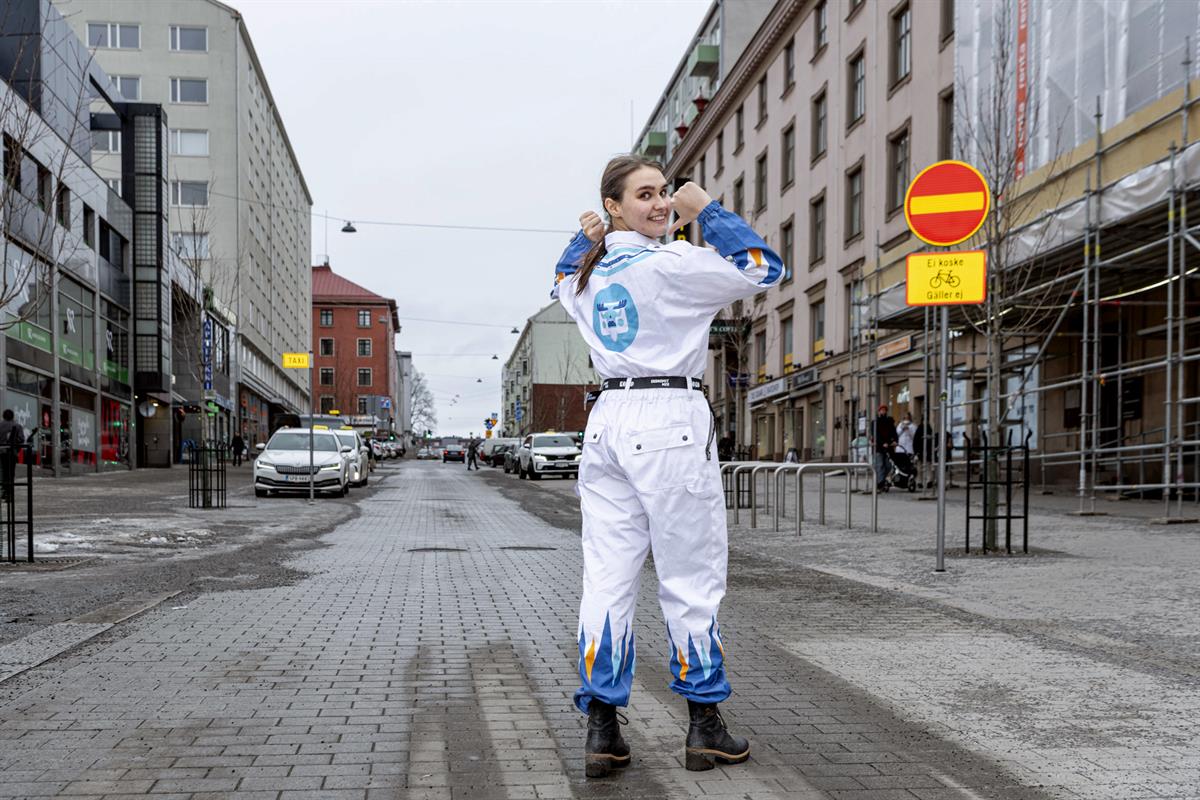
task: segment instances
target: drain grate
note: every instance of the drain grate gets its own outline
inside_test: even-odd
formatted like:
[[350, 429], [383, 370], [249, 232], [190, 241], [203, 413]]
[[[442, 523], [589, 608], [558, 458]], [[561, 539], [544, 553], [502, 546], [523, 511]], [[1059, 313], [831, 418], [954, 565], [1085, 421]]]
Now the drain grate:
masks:
[[497, 549], [511, 551], [554, 551], [559, 548], [547, 546], [502, 546]]
[[444, 547], [420, 547], [416, 548], [409, 548], [408, 552], [416, 553], [439, 552], [457, 552], [455, 553], [467, 552], [466, 548]]

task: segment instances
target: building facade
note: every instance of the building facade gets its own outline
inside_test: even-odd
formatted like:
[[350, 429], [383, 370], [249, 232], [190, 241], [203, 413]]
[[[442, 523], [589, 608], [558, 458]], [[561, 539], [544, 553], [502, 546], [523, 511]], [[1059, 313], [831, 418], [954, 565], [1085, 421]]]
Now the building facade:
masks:
[[[794, 446], [808, 459], [859, 458], [870, 418], [881, 403], [894, 415], [933, 418], [937, 329], [932, 313], [906, 304], [905, 257], [928, 247], [910, 235], [903, 210], [906, 186], [921, 169], [941, 159], [959, 158], [977, 165], [992, 188], [990, 222], [960, 247], [989, 253], [988, 302], [950, 312], [950, 431], [956, 448], [987, 433], [1029, 442], [1040, 481], [1077, 483], [1080, 494], [1110, 491], [1164, 496], [1200, 490], [1195, 447], [1199, 338], [1184, 309], [1197, 292], [1187, 266], [1190, 229], [1173, 221], [1200, 179], [1194, 171], [1199, 57], [1186, 46], [1200, 19], [1197, 5], [1169, 1], [1041, 4], [1030, 0], [905, 2], [778, 0], [741, 52], [721, 53], [722, 81], [685, 124], [669, 131], [656, 111], [638, 139], [639, 151], [664, 157], [669, 179], [691, 178], [756, 227], [790, 267], [779, 285], [721, 312], [712, 330], [708, 376], [720, 425], [750, 457], [777, 458]], [[694, 78], [706, 31], [703, 26], [663, 97], [669, 104], [682, 78]]]
[[396, 373], [398, 362], [394, 341], [400, 329], [395, 301], [376, 294], [338, 275], [327, 265], [312, 267], [312, 350], [315, 356], [316, 406], [319, 413], [337, 412], [361, 420], [361, 426], [388, 433], [396, 430]]
[[[206, 305], [232, 328], [230, 350], [233, 384], [229, 395], [208, 389], [203, 400], [232, 415], [231, 427], [248, 440], [263, 440], [270, 433], [272, 414], [301, 411], [308, 406], [307, 373], [281, 368], [281, 353], [304, 350], [309, 343], [311, 198], [244, 22], [237, 10], [215, 0], [171, 0], [151, 4], [134, 0], [64, 0], [61, 4], [78, 36], [86, 42], [125, 100], [162, 104], [170, 118], [167, 140], [170, 152], [169, 199], [169, 243], [205, 290]], [[94, 165], [119, 194], [125, 194], [118, 143], [97, 135]], [[179, 406], [191, 405], [190, 399], [174, 401]]]
[[502, 408], [501, 435], [513, 437], [546, 430], [567, 431], [583, 431], [588, 414], [584, 404], [586, 392], [596, 387], [598, 380], [591, 361], [590, 352], [574, 322], [558, 302], [554, 301], [529, 318], [502, 370]]

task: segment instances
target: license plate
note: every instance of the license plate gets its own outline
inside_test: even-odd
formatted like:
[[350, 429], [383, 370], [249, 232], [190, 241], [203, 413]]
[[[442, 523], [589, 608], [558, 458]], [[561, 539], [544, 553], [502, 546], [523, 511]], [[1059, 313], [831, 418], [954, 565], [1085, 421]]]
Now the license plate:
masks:
[[568, 468], [572, 466], [572, 462], [561, 461], [563, 462], [557, 462], [556, 466], [560, 468]]
[[288, 475], [284, 476], [287, 482], [298, 483], [308, 483], [310, 476], [304, 475]]

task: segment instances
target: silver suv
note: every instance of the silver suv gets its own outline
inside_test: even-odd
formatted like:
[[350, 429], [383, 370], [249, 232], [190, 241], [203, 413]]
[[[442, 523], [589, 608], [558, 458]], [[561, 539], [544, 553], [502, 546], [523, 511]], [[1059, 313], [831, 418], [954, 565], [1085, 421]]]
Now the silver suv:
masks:
[[554, 474], [577, 478], [582, 451], [574, 438], [566, 434], [548, 432], [527, 435], [518, 449], [517, 458], [518, 471], [520, 478], [540, 479], [543, 475]]

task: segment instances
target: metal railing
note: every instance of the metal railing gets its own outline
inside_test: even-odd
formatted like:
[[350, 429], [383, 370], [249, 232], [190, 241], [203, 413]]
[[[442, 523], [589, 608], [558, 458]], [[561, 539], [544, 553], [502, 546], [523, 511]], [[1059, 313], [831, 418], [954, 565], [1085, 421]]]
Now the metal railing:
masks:
[[220, 442], [208, 442], [203, 445], [190, 447], [188, 464], [189, 480], [189, 508], [225, 508], [227, 497], [227, 477], [226, 473], [228, 445]]
[[[878, 532], [878, 487], [873, 479], [874, 468], [871, 464], [856, 462], [820, 462], [800, 463], [754, 462], [722, 464], [721, 473], [727, 508], [733, 508], [733, 524], [739, 524], [741, 476], [748, 473], [749, 483], [747, 490], [751, 515], [750, 528], [757, 528], [759, 504], [758, 476], [769, 471], [773, 478], [766, 482], [762, 497], [765, 512], [773, 512], [774, 528], [778, 532], [782, 510], [786, 503], [786, 483], [784, 479], [788, 472], [796, 472], [796, 513], [797, 535], [801, 535], [801, 528], [804, 517], [804, 473], [816, 472], [819, 478], [818, 517], [820, 524], [825, 524], [827, 479], [831, 474], [845, 473], [846, 528], [852, 527], [852, 479], [857, 473], [868, 472], [871, 476], [871, 531]], [[771, 504], [772, 485], [774, 485], [775, 504]]]

